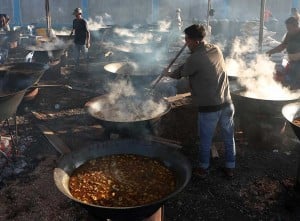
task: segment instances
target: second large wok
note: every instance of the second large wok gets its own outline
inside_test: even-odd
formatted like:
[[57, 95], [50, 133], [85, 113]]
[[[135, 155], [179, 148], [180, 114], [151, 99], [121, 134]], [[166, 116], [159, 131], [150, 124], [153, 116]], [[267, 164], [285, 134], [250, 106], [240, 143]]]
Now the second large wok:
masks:
[[[130, 221], [135, 220], [141, 220], [152, 215], [155, 212], [168, 200], [173, 197], [181, 191], [182, 191], [189, 181], [191, 176], [191, 166], [188, 160], [182, 154], [171, 147], [150, 142], [135, 140], [120, 140], [118, 141], [110, 141], [98, 144], [88, 147], [83, 147], [78, 151], [69, 153], [61, 159], [54, 171], [54, 180], [57, 187], [65, 196], [79, 203], [85, 207], [96, 216], [103, 219], [122, 220], [126, 220]], [[158, 160], [164, 163], [166, 167], [173, 171], [176, 178], [176, 188], [174, 192], [163, 198], [155, 202], [144, 205], [128, 207], [107, 207], [88, 204], [74, 198], [70, 193], [68, 185], [70, 176], [74, 170], [87, 161], [99, 157], [112, 155], [114, 154], [133, 154], [150, 157]]]
[[142, 84], [144, 85], [154, 80], [160, 73], [162, 69], [161, 67], [159, 70], [158, 66], [154, 65], [150, 63], [139, 63], [131, 61], [131, 62], [127, 61], [129, 62], [117, 62], [106, 64], [104, 67], [105, 72], [111, 75], [115, 78], [125, 78], [130, 80], [137, 86]]
[[37, 63], [12, 63], [10, 64], [0, 65], [0, 120], [3, 120], [7, 118], [11, 117], [16, 113], [17, 109], [27, 90], [29, 88], [38, 82], [42, 76], [44, 72], [48, 69], [48, 65]]
[[[125, 102], [132, 101], [128, 105], [134, 105], [133, 107], [129, 106], [129, 108], [137, 108], [133, 111], [137, 111], [137, 117], [133, 120], [125, 116], [120, 118], [112, 117], [107, 117], [98, 113], [103, 110], [103, 105], [110, 103], [111, 95], [107, 94], [94, 98], [86, 103], [87, 110], [90, 115], [100, 121], [100, 123], [107, 131], [120, 133], [126, 135], [140, 135], [144, 133], [152, 132], [153, 126], [157, 124], [163, 115], [164, 115], [170, 111], [171, 107], [167, 100], [163, 99], [159, 94], [139, 96], [131, 98], [133, 100], [128, 100], [128, 98], [124, 98]], [[143, 114], [143, 116], [139, 115], [139, 111], [142, 111], [144, 103], [150, 100], [153, 101], [157, 104], [157, 109], [154, 114], [150, 115]], [[114, 104], [112, 104], [110, 114], [114, 115]], [[123, 102], [121, 97], [118, 102]]]
[[292, 103], [286, 104], [282, 109], [282, 113], [285, 118], [290, 124], [295, 134], [298, 138], [300, 141], [300, 126], [294, 123], [293, 121], [298, 118], [300, 118], [300, 102], [294, 102]]

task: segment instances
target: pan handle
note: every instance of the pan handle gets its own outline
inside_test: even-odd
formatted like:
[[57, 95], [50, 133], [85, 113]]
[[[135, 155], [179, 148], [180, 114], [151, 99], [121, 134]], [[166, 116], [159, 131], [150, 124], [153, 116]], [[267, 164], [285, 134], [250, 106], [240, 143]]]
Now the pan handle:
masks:
[[145, 139], [149, 141], [158, 143], [169, 146], [176, 149], [181, 149], [182, 147], [181, 143], [177, 141], [172, 140], [160, 137], [151, 135], [147, 135]]
[[70, 89], [71, 89], [73, 88], [69, 85], [63, 85], [59, 84], [55, 85], [41, 85], [37, 84], [30, 87], [33, 88], [38, 88], [53, 87], [64, 87]]

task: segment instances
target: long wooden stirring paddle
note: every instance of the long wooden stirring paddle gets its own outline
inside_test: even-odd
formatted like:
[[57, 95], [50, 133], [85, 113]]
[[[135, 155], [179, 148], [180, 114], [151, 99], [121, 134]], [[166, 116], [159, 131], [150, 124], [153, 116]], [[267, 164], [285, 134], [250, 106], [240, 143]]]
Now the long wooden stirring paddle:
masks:
[[165, 74], [165, 70], [168, 70], [174, 63], [184, 50], [186, 48], [187, 44], [186, 43], [176, 55], [173, 59], [169, 64], [166, 69], [164, 69], [160, 75], [151, 83], [151, 86], [150, 91], [152, 91], [163, 77], [164, 77], [166, 73]]

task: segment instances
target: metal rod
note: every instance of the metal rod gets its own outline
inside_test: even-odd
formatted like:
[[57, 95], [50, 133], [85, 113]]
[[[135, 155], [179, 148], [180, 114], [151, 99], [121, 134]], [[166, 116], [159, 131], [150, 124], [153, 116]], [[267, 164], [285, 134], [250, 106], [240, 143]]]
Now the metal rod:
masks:
[[211, 0], [208, 0], [208, 4], [207, 15], [207, 29], [208, 31], [209, 23], [210, 14], [211, 6]]
[[47, 32], [47, 36], [50, 37], [51, 22], [50, 9], [49, 0], [45, 0], [45, 4], [46, 18]]
[[265, 10], [266, 0], [261, 0], [261, 4], [260, 17], [260, 21], [259, 36], [259, 52], [262, 52], [262, 47], [263, 37], [264, 21], [264, 14]]
[[[177, 54], [174, 59], [170, 62], [166, 69], [168, 70], [174, 63], [184, 50], [186, 48], [187, 44], [185, 44]], [[165, 69], [159, 76], [151, 85], [151, 90], [153, 90], [159, 82], [165, 75], [165, 71], [164, 73]]]

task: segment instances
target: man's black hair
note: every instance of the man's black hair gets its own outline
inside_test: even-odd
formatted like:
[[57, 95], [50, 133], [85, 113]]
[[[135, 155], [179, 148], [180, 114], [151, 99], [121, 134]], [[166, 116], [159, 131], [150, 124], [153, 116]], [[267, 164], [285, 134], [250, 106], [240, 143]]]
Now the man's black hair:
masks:
[[203, 39], [206, 35], [205, 27], [202, 25], [196, 24], [194, 24], [190, 26], [185, 29], [184, 32], [189, 38], [197, 40], [203, 40]]
[[298, 20], [294, 17], [289, 17], [285, 22], [286, 25], [290, 24], [295, 26], [299, 26], [299, 24]]

